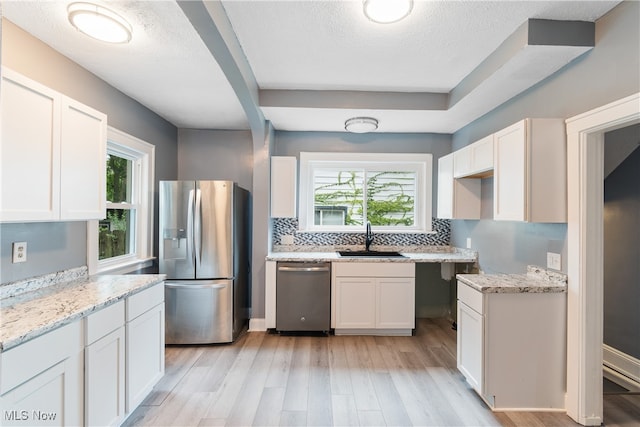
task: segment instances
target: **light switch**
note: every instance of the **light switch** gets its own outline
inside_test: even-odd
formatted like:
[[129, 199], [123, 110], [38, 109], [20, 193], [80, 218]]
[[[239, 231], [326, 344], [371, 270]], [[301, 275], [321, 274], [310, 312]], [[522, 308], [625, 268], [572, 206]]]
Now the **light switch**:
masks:
[[13, 251], [12, 262], [15, 263], [27, 262], [27, 242], [13, 242]]
[[561, 270], [561, 255], [557, 253], [547, 252], [547, 268], [555, 270]]

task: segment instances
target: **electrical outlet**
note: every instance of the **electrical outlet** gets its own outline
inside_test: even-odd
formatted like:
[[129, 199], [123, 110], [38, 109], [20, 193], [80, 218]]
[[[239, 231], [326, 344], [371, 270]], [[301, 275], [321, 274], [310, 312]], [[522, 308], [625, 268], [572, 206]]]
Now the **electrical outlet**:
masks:
[[292, 235], [283, 235], [281, 238], [281, 244], [284, 245], [293, 245], [294, 243], [294, 236]]
[[471, 238], [467, 238], [466, 241], [466, 248], [471, 249]]
[[13, 251], [12, 262], [15, 263], [27, 262], [27, 242], [13, 242]]
[[547, 252], [547, 268], [555, 270], [561, 270], [561, 254], [549, 252]]

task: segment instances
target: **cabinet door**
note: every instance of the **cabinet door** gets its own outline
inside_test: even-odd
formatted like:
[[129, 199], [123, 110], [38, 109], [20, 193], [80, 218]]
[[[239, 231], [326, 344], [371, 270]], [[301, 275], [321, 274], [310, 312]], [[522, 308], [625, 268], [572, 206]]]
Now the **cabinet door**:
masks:
[[483, 394], [484, 344], [483, 321], [483, 316], [478, 313], [459, 300], [458, 302], [457, 321], [457, 367], [463, 374], [469, 383], [479, 394]]
[[165, 321], [164, 314], [164, 302], [126, 323], [127, 332], [126, 337], [127, 341], [126, 350], [127, 373], [126, 378], [126, 412], [130, 413], [138, 406], [164, 374]]
[[342, 329], [371, 329], [376, 327], [376, 288], [375, 279], [371, 278], [363, 278], [351, 277], [349, 278], [340, 278], [336, 279], [336, 321], [335, 328]]
[[105, 336], [89, 346], [85, 350], [85, 421], [88, 426], [97, 426], [118, 425], [123, 419], [125, 412], [125, 332], [124, 326]]
[[527, 173], [525, 157], [526, 153], [526, 122], [523, 120], [495, 134], [494, 157], [494, 220], [508, 220], [523, 221], [528, 220], [525, 216], [526, 210], [526, 179]]
[[297, 165], [295, 157], [272, 156], [271, 159], [271, 217], [287, 217], [292, 218], [296, 217], [297, 187]]
[[1, 101], [0, 178], [0, 221], [46, 221], [58, 219], [59, 214], [59, 165], [60, 135], [59, 124], [60, 98], [58, 93], [9, 70], [2, 68]]
[[453, 164], [453, 174], [454, 178], [463, 177], [470, 174], [472, 169], [472, 154], [470, 146], [466, 146], [458, 150], [453, 153], [454, 157]]
[[454, 180], [453, 175], [453, 153], [438, 159], [438, 179], [437, 210], [437, 217], [444, 219], [452, 219], [453, 217]]
[[72, 220], [101, 219], [105, 217], [106, 189], [106, 144], [107, 120], [106, 115], [66, 97], [62, 97], [61, 144], [60, 162], [61, 166], [60, 177], [60, 193], [61, 219]]
[[82, 362], [79, 354], [68, 358], [48, 368], [0, 397], [0, 406], [2, 410], [2, 426], [55, 426], [82, 425]]
[[376, 327], [382, 329], [411, 329], [415, 328], [415, 292], [414, 279], [404, 278], [379, 278], [377, 282], [376, 290], [377, 294], [376, 321]]
[[494, 137], [493, 134], [471, 144], [471, 149], [472, 169], [473, 173], [480, 173], [492, 170], [494, 166]]

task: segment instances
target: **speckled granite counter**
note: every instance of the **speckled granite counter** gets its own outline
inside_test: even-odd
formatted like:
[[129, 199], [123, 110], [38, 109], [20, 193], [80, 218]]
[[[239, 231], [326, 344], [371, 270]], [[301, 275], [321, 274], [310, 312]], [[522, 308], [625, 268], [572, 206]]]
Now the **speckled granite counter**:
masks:
[[360, 250], [363, 248], [340, 248], [298, 247], [272, 252], [266, 257], [266, 261], [297, 261], [340, 262], [374, 262], [378, 263], [382, 262], [397, 263], [407, 262], [418, 263], [473, 263], [477, 261], [477, 253], [473, 251], [452, 247], [441, 247], [436, 246], [432, 247], [415, 248], [409, 247], [372, 247], [372, 250], [389, 251], [398, 251], [405, 257], [351, 257], [341, 256], [336, 252], [339, 250]]
[[485, 293], [559, 293], [566, 292], [567, 282], [567, 276], [562, 273], [550, 271], [534, 266], [528, 266], [528, 270], [526, 274], [462, 274], [455, 275], [458, 281], [465, 284], [478, 291]]
[[80, 268], [28, 280], [0, 285], [2, 299], [0, 299], [0, 351], [4, 351], [56, 328], [88, 315], [97, 310], [164, 281], [166, 275], [119, 275], [87, 276], [86, 268]]

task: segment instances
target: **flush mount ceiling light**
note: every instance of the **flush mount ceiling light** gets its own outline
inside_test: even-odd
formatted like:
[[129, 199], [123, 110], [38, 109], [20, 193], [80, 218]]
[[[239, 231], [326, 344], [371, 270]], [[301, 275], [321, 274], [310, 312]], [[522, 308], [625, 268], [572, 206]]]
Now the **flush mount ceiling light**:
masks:
[[411, 12], [413, 5], [413, 0], [363, 0], [363, 8], [365, 16], [373, 22], [385, 24], [399, 21], [406, 17]]
[[365, 133], [375, 131], [378, 127], [378, 120], [374, 118], [368, 117], [354, 117], [346, 120], [345, 125], [345, 130], [354, 133]]
[[132, 27], [126, 20], [116, 13], [104, 7], [89, 3], [80, 2], [70, 4], [67, 9], [69, 22], [79, 31], [95, 39], [110, 43], [126, 43], [130, 41], [132, 36]]

